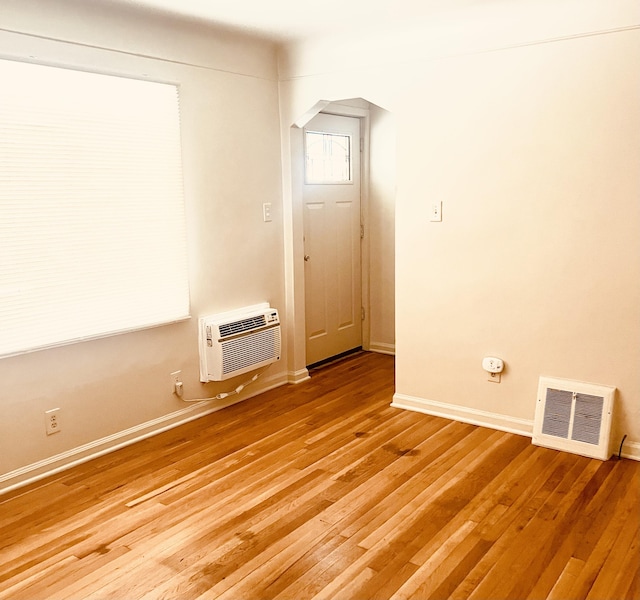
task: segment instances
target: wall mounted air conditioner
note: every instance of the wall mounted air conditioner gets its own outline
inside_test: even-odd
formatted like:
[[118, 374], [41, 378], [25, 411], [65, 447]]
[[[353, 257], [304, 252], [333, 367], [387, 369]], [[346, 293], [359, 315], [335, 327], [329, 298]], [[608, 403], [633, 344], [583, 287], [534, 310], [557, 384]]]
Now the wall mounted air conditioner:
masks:
[[281, 330], [278, 311], [266, 303], [224, 313], [199, 318], [200, 381], [204, 382], [211, 381], [221, 381], [263, 367], [280, 359], [281, 349]]
[[610, 445], [613, 406], [615, 387], [540, 376], [532, 442], [537, 445], [578, 454], [607, 461], [612, 453]]

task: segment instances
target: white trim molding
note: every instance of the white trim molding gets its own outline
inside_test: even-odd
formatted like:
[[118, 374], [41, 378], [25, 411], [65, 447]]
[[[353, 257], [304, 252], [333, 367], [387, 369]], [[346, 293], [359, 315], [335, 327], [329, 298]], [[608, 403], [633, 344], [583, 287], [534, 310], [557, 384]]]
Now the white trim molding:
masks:
[[83, 445], [4, 474], [0, 475], [0, 495], [58, 473], [101, 456], [212, 413], [287, 383], [286, 374], [280, 374], [265, 380], [266, 385], [245, 396], [221, 400], [199, 402], [163, 416]]
[[[532, 437], [533, 433], [533, 420], [520, 419], [497, 413], [490, 412], [396, 393], [393, 398], [392, 407], [409, 410], [471, 424], [525, 436]], [[633, 460], [640, 461], [640, 442], [625, 440], [622, 449], [621, 457]], [[620, 442], [618, 440], [618, 446], [612, 445], [616, 456]]]
[[392, 407], [409, 410], [471, 424], [490, 428], [520, 435], [531, 437], [533, 432], [533, 420], [527, 420], [456, 405], [449, 404], [396, 393], [393, 398]]
[[622, 450], [621, 457], [630, 459], [640, 461], [640, 442], [630, 441], [625, 440], [624, 444], [622, 446]]
[[395, 356], [395, 344], [391, 344], [382, 342], [370, 342], [369, 351], [375, 352], [383, 354]]
[[309, 370], [306, 368], [295, 371], [290, 371], [287, 373], [288, 379], [288, 384], [297, 384], [301, 383], [310, 379]]

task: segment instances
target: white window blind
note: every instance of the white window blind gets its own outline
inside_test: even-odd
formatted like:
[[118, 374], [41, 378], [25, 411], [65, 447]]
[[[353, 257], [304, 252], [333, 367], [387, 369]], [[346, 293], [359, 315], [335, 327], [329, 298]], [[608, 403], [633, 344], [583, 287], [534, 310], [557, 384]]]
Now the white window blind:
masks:
[[0, 60], [0, 315], [0, 356], [168, 323], [188, 317], [189, 302], [178, 95], [176, 86], [17, 62]]

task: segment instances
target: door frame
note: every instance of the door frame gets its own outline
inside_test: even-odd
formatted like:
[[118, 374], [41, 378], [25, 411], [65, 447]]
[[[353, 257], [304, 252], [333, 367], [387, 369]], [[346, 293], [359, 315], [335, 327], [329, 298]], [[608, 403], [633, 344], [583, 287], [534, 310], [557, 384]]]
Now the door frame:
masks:
[[305, 311], [304, 250], [304, 235], [302, 203], [303, 158], [303, 128], [317, 114], [321, 112], [334, 115], [359, 118], [362, 142], [361, 161], [361, 224], [364, 228], [364, 236], [361, 240], [361, 301], [366, 315], [362, 322], [362, 348], [367, 351], [370, 346], [370, 256], [369, 198], [370, 152], [370, 112], [368, 108], [346, 104], [349, 100], [342, 101], [321, 101], [299, 118], [290, 129], [291, 172], [289, 172], [292, 198], [291, 214], [287, 215], [291, 220], [291, 256], [285, 256], [285, 261], [292, 270], [284, 275], [294, 284], [287, 290], [288, 318], [287, 347], [290, 353], [288, 357], [288, 379], [290, 383], [298, 383], [306, 380], [309, 376], [306, 368]]
[[[307, 365], [326, 361], [338, 355], [363, 347], [364, 320], [362, 316], [362, 273], [363, 221], [362, 198], [363, 124], [360, 118], [335, 114], [324, 109], [305, 125], [303, 132], [305, 143], [304, 162], [306, 172], [307, 136], [309, 131], [348, 134], [350, 139], [350, 176], [348, 181], [311, 183], [306, 181], [303, 185], [303, 227], [306, 235], [313, 230], [312, 223], [325, 223], [327, 228], [322, 235], [305, 239], [305, 254], [311, 253], [313, 259], [305, 267], [305, 318], [310, 319], [306, 309], [314, 308], [324, 313], [324, 324], [314, 319], [316, 333], [310, 337], [309, 322], [306, 323], [306, 337], [305, 344]], [[329, 243], [327, 236], [336, 235], [337, 218], [344, 226], [345, 209], [349, 204], [349, 249], [348, 268], [341, 254], [333, 254], [338, 237]], [[341, 303], [333, 302], [331, 292], [340, 293], [337, 286], [334, 269], [340, 267], [342, 274], [349, 272], [350, 316], [338, 310], [338, 306], [346, 307]], [[312, 272], [315, 286], [314, 293], [307, 289]], [[314, 270], [314, 258], [326, 267]], [[320, 254], [327, 252], [327, 257], [314, 257], [314, 252]], [[319, 203], [325, 207], [318, 212]], [[324, 334], [317, 330], [318, 327], [324, 329]]]

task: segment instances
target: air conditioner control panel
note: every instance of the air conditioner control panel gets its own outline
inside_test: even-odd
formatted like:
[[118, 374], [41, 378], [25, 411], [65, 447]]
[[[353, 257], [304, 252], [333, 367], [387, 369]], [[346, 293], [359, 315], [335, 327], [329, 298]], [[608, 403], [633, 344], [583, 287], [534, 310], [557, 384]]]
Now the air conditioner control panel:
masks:
[[266, 323], [268, 324], [275, 323], [279, 323], [279, 318], [277, 310], [272, 311], [265, 314]]

